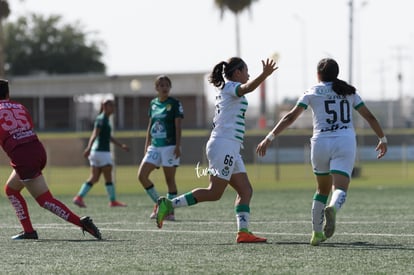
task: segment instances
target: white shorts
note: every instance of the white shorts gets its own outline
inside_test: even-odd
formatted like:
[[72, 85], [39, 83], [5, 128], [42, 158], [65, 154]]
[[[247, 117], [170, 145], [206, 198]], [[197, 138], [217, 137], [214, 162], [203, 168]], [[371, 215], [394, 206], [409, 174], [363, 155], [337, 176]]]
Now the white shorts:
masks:
[[89, 160], [90, 166], [97, 167], [112, 166], [113, 164], [113, 162], [111, 152], [101, 151], [91, 151], [91, 152], [88, 158]]
[[160, 147], [156, 147], [152, 145], [148, 147], [146, 154], [144, 157], [143, 162], [154, 164], [158, 169], [160, 166], [167, 167], [175, 167], [179, 166], [180, 162], [180, 158], [176, 158], [174, 154], [175, 146], [175, 145]]
[[343, 174], [351, 177], [356, 155], [356, 140], [355, 136], [339, 136], [337, 137], [320, 137], [311, 139], [311, 160], [314, 173], [317, 175], [329, 174], [334, 173]]
[[244, 163], [240, 154], [241, 144], [237, 142], [226, 139], [218, 138], [213, 139], [209, 139], [206, 146], [206, 150], [207, 158], [209, 162], [209, 171], [214, 175], [222, 179], [229, 181], [232, 175], [238, 173], [245, 173], [246, 171]]

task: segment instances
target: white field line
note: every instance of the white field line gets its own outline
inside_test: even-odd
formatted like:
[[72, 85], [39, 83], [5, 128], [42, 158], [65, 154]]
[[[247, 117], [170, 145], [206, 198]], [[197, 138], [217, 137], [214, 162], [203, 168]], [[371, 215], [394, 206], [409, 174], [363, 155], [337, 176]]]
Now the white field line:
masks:
[[[126, 228], [117, 228], [116, 224], [124, 226], [127, 225], [131, 226], [142, 225], [148, 225], [148, 222], [142, 223], [135, 222], [137, 223], [96, 223], [101, 232], [148, 232], [171, 233], [200, 234], [235, 234], [235, 231], [205, 230], [179, 230], [161, 229], [157, 229], [154, 221], [154, 229]], [[335, 232], [335, 236], [364, 236], [397, 237], [405, 237], [409, 238], [414, 237], [414, 234], [385, 233], [341, 232]], [[79, 228], [69, 224], [64, 224], [53, 223], [49, 224], [36, 224], [33, 226], [37, 229], [48, 229], [71, 230], [79, 230]], [[309, 236], [310, 232], [302, 233], [276, 232], [253, 231], [258, 234], [280, 236]], [[266, 222], [266, 224], [289, 223], [295, 224], [298, 223], [310, 224], [310, 221], [295, 221], [291, 222], [287, 221], [274, 221], [272, 222]], [[18, 224], [13, 226], [0, 224], [0, 229], [22, 229]], [[223, 222], [212, 221], [210, 222], [184, 222], [187, 224], [223, 224]], [[357, 224], [366, 223], [354, 221], [355, 222], [338, 222], [338, 224]], [[391, 224], [390, 222], [378, 221], [379, 222], [371, 222], [365, 224]], [[252, 224], [265, 223], [263, 222], [252, 222]], [[234, 224], [234, 222], [224, 222], [226, 224]], [[402, 222], [405, 224], [411, 224], [414, 222]], [[395, 224], [398, 222], [392, 222], [391, 223]], [[401, 221], [397, 223], [401, 224]], [[184, 223], [180, 223], [181, 226]]]
[[[374, 224], [381, 225], [391, 225], [395, 224], [402, 225], [407, 225], [414, 224], [414, 220], [412, 221], [404, 220], [406, 221], [387, 221], [381, 220], [383, 221], [337, 221], [336, 224], [345, 224], [355, 225], [353, 224], [368, 225]], [[216, 224], [221, 225], [231, 225], [235, 224], [235, 221], [222, 221], [218, 220], [196, 221], [192, 220], [190, 221], [178, 220], [176, 224], [183, 225], [212, 225]], [[275, 220], [271, 221], [259, 221], [251, 220], [250, 223], [253, 224], [311, 224], [311, 219], [307, 220], [303, 220], [291, 221], [283, 220], [279, 221]], [[134, 226], [135, 225], [147, 225], [150, 223], [147, 221], [140, 222], [139, 221], [135, 222], [106, 222], [94, 223], [99, 227], [105, 226], [128, 225]], [[47, 224], [35, 224], [33, 225], [39, 228], [59, 228], [65, 225], [61, 223], [51, 223]], [[0, 228], [19, 228], [19, 225], [11, 226], [6, 225], [0, 223]], [[170, 223], [174, 224], [175, 222], [168, 221], [165, 223]], [[152, 221], [155, 227], [155, 220]], [[69, 223], [65, 226], [71, 226]]]

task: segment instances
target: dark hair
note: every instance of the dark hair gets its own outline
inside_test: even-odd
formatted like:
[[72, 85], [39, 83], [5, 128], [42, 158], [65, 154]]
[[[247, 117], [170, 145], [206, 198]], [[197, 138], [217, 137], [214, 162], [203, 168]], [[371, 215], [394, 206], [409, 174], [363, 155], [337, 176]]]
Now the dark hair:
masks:
[[6, 99], [9, 95], [9, 87], [8, 80], [2, 79], [0, 79], [0, 100], [2, 99]]
[[172, 87], [172, 83], [169, 77], [165, 75], [160, 75], [156, 78], [155, 83], [156, 87], [159, 83], [160, 82], [164, 80], [168, 83], [170, 87]]
[[356, 88], [344, 81], [337, 78], [339, 71], [339, 65], [334, 59], [328, 58], [320, 60], [317, 66], [317, 70], [320, 80], [326, 82], [333, 82], [332, 89], [339, 95], [348, 95], [355, 94]]
[[101, 104], [99, 113], [102, 113], [103, 112], [105, 107], [110, 104], [115, 104], [114, 100], [110, 99], [106, 99], [102, 101]]
[[237, 57], [231, 57], [227, 62], [223, 61], [217, 64], [213, 69], [209, 77], [209, 82], [213, 84], [216, 87], [222, 88], [224, 86], [225, 82], [223, 75], [223, 73], [226, 79], [230, 79], [235, 71], [238, 70], [242, 70], [246, 65], [244, 61], [241, 58]]

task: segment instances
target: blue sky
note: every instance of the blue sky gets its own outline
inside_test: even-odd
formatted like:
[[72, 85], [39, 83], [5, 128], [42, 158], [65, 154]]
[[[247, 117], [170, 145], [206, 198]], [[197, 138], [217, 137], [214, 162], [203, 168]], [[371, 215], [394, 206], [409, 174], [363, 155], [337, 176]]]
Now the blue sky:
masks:
[[[12, 20], [16, 16], [34, 12], [46, 15], [57, 14], [62, 15], [65, 23], [80, 22], [86, 32], [90, 32], [92, 36], [105, 41], [104, 58], [109, 74], [125, 74], [191, 72], [209, 72], [215, 64], [236, 54], [234, 15], [227, 11], [222, 20], [213, 0], [122, 0], [115, 2], [118, 6], [113, 6], [114, 1], [87, 0], [57, 1], [53, 0], [9, 0], [12, 10]], [[273, 56], [276, 52], [279, 56], [279, 70], [268, 80], [267, 91], [269, 103], [286, 97], [297, 98], [305, 89], [316, 81], [315, 66], [322, 57], [334, 57], [341, 66], [340, 79], [349, 80], [349, 0], [260, 0], [240, 15], [241, 41], [241, 56], [249, 66], [251, 76], [257, 75], [261, 69], [260, 59]], [[364, 99], [397, 99], [399, 89], [396, 75], [400, 70], [405, 78], [402, 85], [404, 95], [414, 95], [414, 21], [411, 14], [414, 9], [414, 1], [408, 0], [354, 0], [354, 53], [353, 82]], [[257, 93], [249, 96], [253, 102], [257, 101]]]

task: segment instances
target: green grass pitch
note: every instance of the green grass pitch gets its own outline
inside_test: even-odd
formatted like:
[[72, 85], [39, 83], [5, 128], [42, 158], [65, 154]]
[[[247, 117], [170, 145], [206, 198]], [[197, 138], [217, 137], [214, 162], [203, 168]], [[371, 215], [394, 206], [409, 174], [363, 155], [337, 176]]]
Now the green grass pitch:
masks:
[[[109, 209], [102, 178], [100, 183], [92, 189], [85, 201], [88, 207], [82, 210], [70, 202], [89, 173], [89, 167], [74, 167], [70, 168], [48, 167], [43, 171], [52, 193], [79, 215], [90, 215], [101, 230], [104, 240], [98, 242], [88, 235], [82, 235], [81, 230], [39, 207], [31, 197], [25, 192], [32, 220], [40, 239], [36, 241], [11, 241], [10, 237], [22, 230], [12, 208], [2, 192], [0, 196], [0, 256], [2, 260], [0, 274], [327, 274], [408, 274], [413, 272], [414, 238], [414, 222], [413, 199], [414, 192], [412, 163], [393, 163], [379, 161], [360, 164], [362, 176], [352, 180], [346, 204], [337, 217], [337, 228], [334, 236], [318, 247], [308, 245], [311, 231], [310, 210], [315, 183], [309, 164], [281, 165], [247, 165], [248, 174], [254, 188], [254, 193], [251, 205], [251, 219], [250, 230], [257, 234], [268, 238], [268, 244], [235, 244], [236, 224], [233, 205], [236, 193], [229, 187], [220, 201], [199, 204], [191, 207], [176, 209], [177, 222], [166, 222], [161, 230], [148, 218], [153, 205], [136, 179], [137, 167], [116, 167], [115, 174], [119, 200], [129, 203], [127, 208]], [[177, 180], [180, 194], [196, 187], [208, 186], [207, 176], [196, 176], [195, 166], [183, 166], [178, 169]], [[166, 190], [162, 170], [154, 172], [152, 177], [160, 193], [164, 194]], [[5, 183], [11, 168], [3, 166], [0, 170], [0, 180]]]

